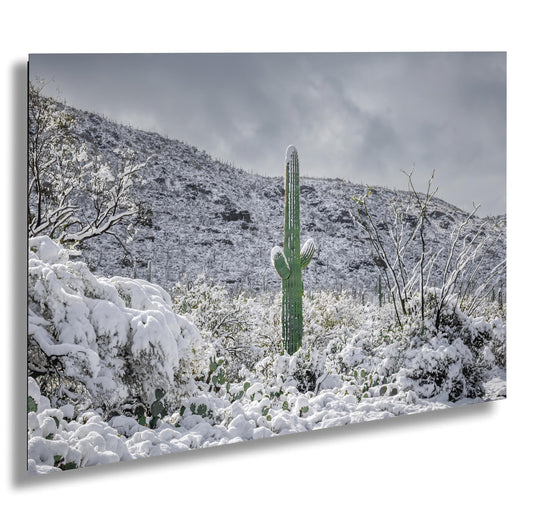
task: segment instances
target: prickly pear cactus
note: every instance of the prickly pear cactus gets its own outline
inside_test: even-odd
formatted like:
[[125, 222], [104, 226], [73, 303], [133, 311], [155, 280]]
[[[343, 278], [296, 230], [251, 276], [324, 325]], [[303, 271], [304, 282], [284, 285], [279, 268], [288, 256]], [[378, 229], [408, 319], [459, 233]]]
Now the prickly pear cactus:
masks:
[[299, 162], [296, 148], [292, 145], [287, 148], [285, 170], [285, 207], [284, 230], [284, 244], [283, 249], [277, 246], [272, 249], [271, 258], [273, 264], [282, 281], [282, 333], [284, 345], [289, 354], [293, 354], [301, 347], [303, 330], [302, 301], [303, 292], [302, 271], [310, 262], [315, 250], [315, 245], [312, 239], [307, 240], [300, 250]]

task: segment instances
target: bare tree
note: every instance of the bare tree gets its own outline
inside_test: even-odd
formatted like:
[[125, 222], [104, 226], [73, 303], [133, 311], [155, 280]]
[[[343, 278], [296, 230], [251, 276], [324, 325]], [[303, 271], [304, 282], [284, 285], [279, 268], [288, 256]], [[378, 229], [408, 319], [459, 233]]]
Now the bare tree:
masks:
[[[356, 203], [356, 210], [351, 212], [354, 222], [364, 229], [369, 239], [372, 256], [384, 281], [390, 293], [398, 323], [402, 324], [403, 317], [409, 314], [409, 301], [417, 287], [423, 291], [424, 271], [432, 265], [432, 260], [427, 260], [425, 242], [423, 238], [424, 230], [424, 223], [427, 207], [438, 189], [431, 189], [433, 175], [428, 184], [428, 189], [423, 197], [414, 190], [411, 173], [407, 174], [409, 187], [407, 201], [400, 199], [391, 199], [386, 209], [387, 217], [384, 221], [378, 222], [369, 205], [368, 201], [373, 189], [369, 187], [364, 196], [352, 198]], [[422, 243], [421, 253], [417, 262], [414, 266], [410, 265], [407, 256], [412, 248], [412, 243], [417, 235], [421, 235]], [[424, 306], [422, 302], [422, 319], [424, 319]]]
[[450, 241], [440, 287], [436, 292], [435, 326], [439, 328], [444, 307], [453, 299], [455, 306], [459, 306], [466, 314], [471, 315], [483, 299], [489, 295], [494, 285], [495, 280], [500, 279], [505, 269], [506, 261], [505, 259], [496, 264], [488, 273], [480, 277], [481, 267], [489, 253], [495, 244], [495, 241], [486, 230], [488, 229], [488, 222], [483, 222], [475, 233], [468, 232], [469, 223], [479, 208], [479, 205], [474, 205], [473, 209], [462, 223], [453, 228], [450, 235]]
[[[369, 186], [364, 196], [352, 198], [356, 203], [356, 208], [352, 213], [353, 221], [362, 227], [368, 236], [372, 256], [391, 296], [397, 321], [401, 326], [414, 307], [412, 301], [415, 294], [420, 297], [419, 313], [424, 327], [427, 310], [426, 298], [430, 287], [435, 298], [434, 307], [435, 327], [439, 328], [444, 308], [451, 302], [470, 314], [490, 292], [494, 283], [504, 270], [505, 260], [497, 264], [489, 273], [479, 277], [484, 262], [495, 242], [489, 235], [487, 221], [472, 233], [472, 222], [478, 206], [451, 230], [449, 245], [438, 249], [428, 249], [426, 234], [428, 208], [438, 189], [433, 186], [434, 170], [429, 180], [425, 193], [416, 192], [412, 179], [413, 172], [403, 172], [407, 175], [408, 189], [407, 202], [403, 197], [391, 199], [385, 208], [386, 218], [379, 222], [369, 200], [373, 190]], [[439, 277], [434, 278], [432, 273], [435, 264], [443, 254], [444, 268]]]

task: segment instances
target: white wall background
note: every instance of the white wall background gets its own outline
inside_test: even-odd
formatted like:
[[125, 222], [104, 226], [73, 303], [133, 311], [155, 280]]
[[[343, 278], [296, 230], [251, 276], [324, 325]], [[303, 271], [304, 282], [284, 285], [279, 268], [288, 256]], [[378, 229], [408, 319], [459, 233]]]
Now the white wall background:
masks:
[[[176, 514], [433, 514], [524, 514], [531, 510], [532, 398], [531, 274], [528, 245], [531, 238], [531, 139], [532, 99], [530, 18], [519, 2], [375, 2], [363, 8], [352, 2], [305, 2], [288, 9], [283, 2], [190, 2], [185, 6], [177, 2], [25, 2], [5, 4], [2, 40], [1, 203], [1, 318], [2, 336], [0, 428], [1, 504], [12, 514], [59, 514], [126, 513], [145, 514], [154, 511]], [[488, 404], [234, 446], [27, 479], [24, 471], [25, 449], [25, 220], [25, 64], [28, 53], [50, 52], [310, 51], [364, 51], [418, 50], [508, 50], [508, 91], [509, 331], [508, 400]]]

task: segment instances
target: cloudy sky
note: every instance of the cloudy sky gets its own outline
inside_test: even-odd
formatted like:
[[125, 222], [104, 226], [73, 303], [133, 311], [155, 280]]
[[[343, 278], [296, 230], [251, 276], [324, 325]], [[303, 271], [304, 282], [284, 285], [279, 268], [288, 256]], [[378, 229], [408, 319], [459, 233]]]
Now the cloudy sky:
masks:
[[480, 214], [503, 214], [506, 210], [506, 54], [484, 53], [196, 54], [35, 54], [30, 57], [30, 78], [39, 76], [50, 82], [45, 93], [59, 96], [73, 106], [104, 114], [113, 119], [190, 143], [218, 158], [230, 161], [242, 168], [266, 175], [282, 175], [286, 147], [293, 143], [299, 151], [301, 175], [339, 177], [366, 184], [405, 188], [405, 177], [400, 171], [415, 168], [415, 186], [422, 191], [434, 168], [439, 197], [467, 210], [476, 202], [481, 204]]

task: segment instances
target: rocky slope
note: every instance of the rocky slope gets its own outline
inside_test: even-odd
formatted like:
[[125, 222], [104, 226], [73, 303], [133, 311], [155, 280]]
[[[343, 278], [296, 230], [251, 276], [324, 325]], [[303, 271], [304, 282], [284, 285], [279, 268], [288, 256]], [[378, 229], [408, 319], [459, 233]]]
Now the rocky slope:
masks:
[[[76, 117], [78, 138], [95, 145], [102, 153], [121, 145], [132, 148], [142, 160], [152, 156], [135, 185], [134, 194], [141, 208], [141, 215], [136, 218], [136, 235], [127, 252], [110, 237], [102, 237], [86, 244], [82, 254], [92, 269], [101, 274], [148, 277], [168, 290], [177, 282], [195, 278], [200, 274], [236, 289], [279, 289], [279, 280], [270, 262], [271, 247], [282, 243], [284, 203], [283, 162], [284, 149], [280, 149], [280, 177], [267, 177], [251, 174], [215, 159], [192, 145], [115, 123], [98, 115], [69, 108]], [[306, 290], [343, 288], [372, 296], [376, 296], [378, 269], [371, 255], [368, 239], [363, 229], [355, 223], [351, 213], [356, 207], [352, 197], [363, 195], [367, 187], [339, 179], [301, 178], [301, 214], [302, 242], [311, 237], [315, 239], [318, 251], [303, 275]], [[435, 197], [427, 210], [426, 249], [442, 250], [433, 271], [436, 281], [444, 267], [452, 228], [464, 221], [467, 214], [463, 211]], [[502, 216], [488, 219], [474, 217], [469, 225], [469, 232], [474, 233], [483, 224], [493, 244], [482, 267], [486, 272], [505, 257], [506, 241], [506, 218]], [[374, 186], [369, 202], [380, 228], [385, 232], [390, 226], [390, 215], [386, 208], [392, 200], [406, 203], [407, 193]], [[420, 242], [415, 240], [411, 256], [413, 264], [420, 252]]]

